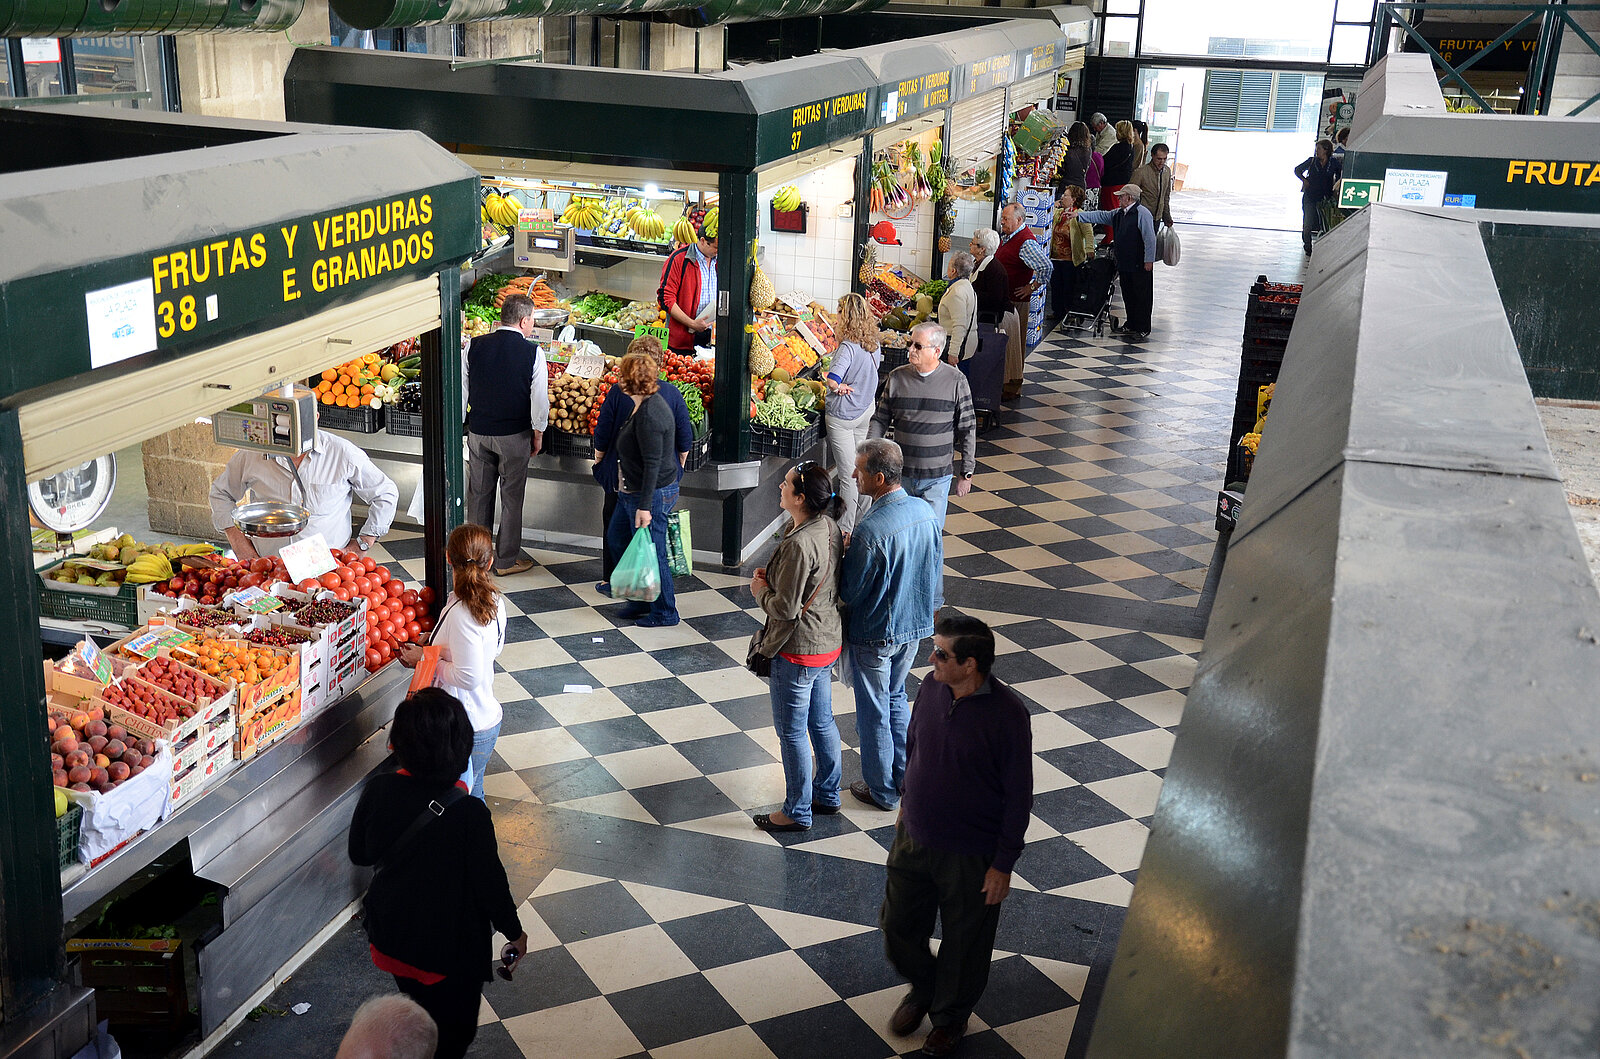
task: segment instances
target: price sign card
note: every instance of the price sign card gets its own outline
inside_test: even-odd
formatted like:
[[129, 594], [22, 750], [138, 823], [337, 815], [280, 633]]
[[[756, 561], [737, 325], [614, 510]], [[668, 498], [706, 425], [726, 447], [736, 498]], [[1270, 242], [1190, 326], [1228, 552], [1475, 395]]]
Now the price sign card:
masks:
[[296, 583], [318, 577], [335, 569], [336, 565], [330, 550], [321, 534], [313, 533], [307, 537], [286, 546], [279, 553], [288, 573], [290, 580]]
[[105, 656], [91, 638], [86, 637], [77, 647], [77, 653], [89, 670], [94, 674], [96, 681], [102, 684], [106, 684], [110, 682], [112, 674], [111, 660]]
[[267, 614], [283, 607], [285, 602], [255, 585], [232, 593], [230, 597], [233, 604], [257, 614]]
[[126, 642], [122, 649], [131, 654], [147, 659], [155, 657], [161, 645], [163, 635], [171, 630], [161, 629], [148, 632]]

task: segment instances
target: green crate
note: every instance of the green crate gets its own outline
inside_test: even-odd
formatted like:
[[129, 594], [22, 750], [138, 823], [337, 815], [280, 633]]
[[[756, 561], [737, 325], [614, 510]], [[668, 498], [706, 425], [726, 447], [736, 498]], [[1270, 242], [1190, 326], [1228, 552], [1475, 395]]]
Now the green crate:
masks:
[[67, 621], [97, 622], [117, 625], [131, 629], [141, 624], [139, 617], [139, 587], [125, 584], [113, 595], [44, 587], [42, 575], [62, 565], [63, 560], [37, 572], [41, 577], [39, 591], [42, 616]]
[[79, 863], [79, 851], [82, 810], [78, 804], [72, 803], [65, 814], [56, 818], [59, 870], [64, 871]]

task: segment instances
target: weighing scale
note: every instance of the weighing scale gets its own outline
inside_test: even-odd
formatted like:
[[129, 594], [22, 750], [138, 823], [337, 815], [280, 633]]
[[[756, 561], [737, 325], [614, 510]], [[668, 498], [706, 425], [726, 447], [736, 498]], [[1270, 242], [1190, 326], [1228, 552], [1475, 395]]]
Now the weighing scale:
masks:
[[27, 492], [30, 511], [41, 525], [56, 532], [59, 544], [70, 543], [75, 532], [89, 527], [101, 516], [111, 501], [116, 482], [116, 460], [114, 454], [107, 454], [45, 479], [28, 484]]
[[[214, 436], [218, 444], [262, 452], [287, 459], [291, 474], [302, 498], [308, 497], [293, 458], [310, 451], [317, 432], [316, 393], [287, 382], [281, 389], [270, 390], [257, 398], [228, 408], [212, 416]], [[270, 538], [293, 536], [304, 530], [310, 519], [310, 512], [304, 505], [288, 501], [253, 499], [248, 493], [231, 514], [235, 525], [248, 536]]]
[[520, 213], [518, 223], [512, 237], [514, 264], [519, 268], [569, 271], [574, 268], [576, 239], [572, 225], [547, 219], [550, 211], [525, 209]]

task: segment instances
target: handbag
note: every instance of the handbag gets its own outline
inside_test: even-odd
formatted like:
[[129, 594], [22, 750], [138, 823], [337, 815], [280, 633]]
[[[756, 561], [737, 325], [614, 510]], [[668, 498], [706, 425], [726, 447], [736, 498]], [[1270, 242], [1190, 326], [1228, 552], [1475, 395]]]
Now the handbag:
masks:
[[[765, 623], [760, 631], [753, 633], [747, 652], [746, 668], [755, 675], [762, 677], [770, 677], [772, 662], [772, 657], [761, 653], [759, 648], [768, 628]], [[830, 548], [830, 561], [825, 573], [802, 608], [796, 620], [805, 614], [815, 600], [823, 583], [831, 576], [831, 546]]]

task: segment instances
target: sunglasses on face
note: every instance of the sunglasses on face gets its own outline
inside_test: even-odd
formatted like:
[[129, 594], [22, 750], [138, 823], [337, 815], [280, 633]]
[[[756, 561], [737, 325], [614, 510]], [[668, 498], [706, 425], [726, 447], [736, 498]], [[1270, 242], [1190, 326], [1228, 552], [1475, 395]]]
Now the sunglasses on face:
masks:
[[940, 661], [951, 661], [952, 655], [943, 648], [935, 645], [932, 650], [933, 656]]
[[908, 349], [934, 350], [938, 348], [936, 345], [916, 342], [912, 342], [908, 344]]

